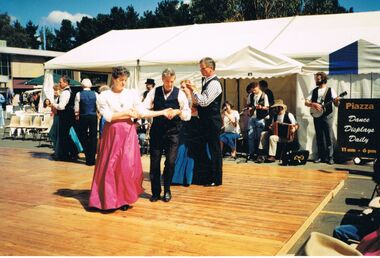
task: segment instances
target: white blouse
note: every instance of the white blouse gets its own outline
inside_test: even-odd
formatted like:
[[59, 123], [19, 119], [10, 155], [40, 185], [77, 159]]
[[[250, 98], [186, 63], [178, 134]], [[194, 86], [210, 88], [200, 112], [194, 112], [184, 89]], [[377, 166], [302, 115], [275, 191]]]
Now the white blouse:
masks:
[[240, 132], [240, 128], [239, 124], [240, 116], [238, 112], [239, 111], [234, 110], [231, 114], [235, 120], [237, 125], [235, 127], [227, 116], [224, 116], [223, 121], [225, 126], [224, 131], [225, 132], [237, 133], [238, 135]]
[[100, 114], [104, 117], [107, 122], [111, 122], [113, 113], [124, 112], [133, 108], [137, 110], [139, 109], [138, 106], [141, 105], [141, 99], [137, 91], [132, 89], [123, 89], [120, 93], [116, 93], [111, 90], [104, 91], [98, 96], [97, 101], [97, 107]]

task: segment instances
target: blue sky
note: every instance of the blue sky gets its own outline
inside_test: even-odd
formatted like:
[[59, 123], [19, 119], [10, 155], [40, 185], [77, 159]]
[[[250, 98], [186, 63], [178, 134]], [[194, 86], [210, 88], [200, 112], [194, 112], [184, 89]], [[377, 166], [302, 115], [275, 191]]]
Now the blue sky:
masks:
[[[0, 13], [6, 12], [11, 16], [13, 20], [18, 19], [24, 26], [30, 19], [35, 24], [42, 26], [44, 25], [51, 26], [59, 26], [62, 19], [70, 19], [74, 24], [84, 16], [89, 16], [94, 17], [100, 13], [109, 13], [111, 8], [114, 6], [119, 6], [125, 8], [129, 5], [132, 5], [141, 16], [145, 10], [150, 10], [154, 11], [157, 5], [160, 0], [0, 0]], [[346, 8], [353, 7], [355, 12], [372, 11], [380, 11], [380, 0], [339, 0], [340, 4]]]

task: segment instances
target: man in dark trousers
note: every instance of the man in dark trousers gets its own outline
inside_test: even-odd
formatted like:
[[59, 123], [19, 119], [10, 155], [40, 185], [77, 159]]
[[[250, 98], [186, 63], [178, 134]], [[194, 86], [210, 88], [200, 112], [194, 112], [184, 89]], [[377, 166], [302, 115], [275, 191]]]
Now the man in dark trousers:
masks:
[[74, 113], [74, 96], [71, 91], [69, 84], [69, 78], [65, 75], [60, 78], [59, 83], [60, 88], [62, 91], [57, 103], [52, 103], [52, 109], [57, 111], [58, 119], [59, 117], [58, 127], [58, 138], [57, 149], [56, 151], [58, 160], [67, 161], [73, 161], [77, 160], [78, 156], [78, 152], [74, 143], [70, 135], [70, 129], [73, 125], [75, 120]]
[[92, 84], [90, 79], [83, 79], [82, 82], [83, 91], [77, 93], [75, 99], [75, 103], [74, 107], [75, 113], [75, 118], [79, 123], [79, 137], [80, 141], [83, 146], [85, 154], [86, 160], [86, 165], [90, 166], [95, 165], [95, 159], [97, 144], [97, 126], [98, 122], [97, 115], [96, 103], [97, 99], [97, 93], [91, 90]]
[[161, 116], [153, 118], [153, 122], [150, 131], [150, 175], [152, 195], [149, 201], [155, 202], [161, 199], [161, 172], [160, 166], [162, 154], [165, 152], [165, 166], [163, 171], [164, 191], [164, 195], [161, 200], [168, 203], [172, 197], [170, 187], [172, 180], [179, 142], [179, 135], [182, 125], [181, 120], [188, 121], [191, 117], [191, 112], [187, 98], [184, 92], [180, 91], [178, 87], [174, 87], [174, 83], [176, 76], [173, 69], [167, 68], [162, 73], [162, 77], [163, 85], [150, 90], [143, 103], [144, 109], [151, 109], [155, 111], [166, 110], [170, 110], [168, 116]]
[[[313, 161], [316, 163], [323, 161], [331, 165], [334, 164], [333, 155], [334, 151], [333, 146], [333, 111], [332, 102], [335, 106], [339, 106], [339, 98], [336, 93], [333, 89], [327, 86], [327, 76], [324, 72], [320, 72], [315, 75], [316, 88], [313, 89], [308, 97], [305, 101], [305, 105], [312, 108], [319, 112], [324, 113], [318, 117], [314, 117], [314, 124], [316, 135], [317, 144], [318, 150], [318, 157]], [[328, 102], [331, 103], [323, 108], [323, 104]]]
[[197, 92], [192, 85], [186, 85], [192, 92], [195, 100], [198, 106], [198, 113], [204, 136], [205, 143], [207, 144], [209, 149], [211, 158], [210, 163], [210, 170], [208, 170], [205, 179], [205, 186], [217, 186], [222, 185], [222, 154], [219, 137], [220, 135], [222, 124], [220, 109], [222, 96], [222, 88], [220, 82], [215, 73], [215, 62], [211, 57], [202, 58], [199, 63], [201, 73], [204, 77], [201, 94]]

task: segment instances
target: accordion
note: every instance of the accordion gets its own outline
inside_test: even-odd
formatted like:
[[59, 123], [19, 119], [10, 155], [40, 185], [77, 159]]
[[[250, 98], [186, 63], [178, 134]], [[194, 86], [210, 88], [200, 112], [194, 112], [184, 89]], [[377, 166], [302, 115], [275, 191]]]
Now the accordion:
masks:
[[291, 141], [295, 140], [294, 139], [294, 133], [291, 132], [292, 125], [287, 123], [280, 123], [276, 121], [276, 122], [273, 123], [272, 128], [272, 134], [275, 135], [284, 140]]

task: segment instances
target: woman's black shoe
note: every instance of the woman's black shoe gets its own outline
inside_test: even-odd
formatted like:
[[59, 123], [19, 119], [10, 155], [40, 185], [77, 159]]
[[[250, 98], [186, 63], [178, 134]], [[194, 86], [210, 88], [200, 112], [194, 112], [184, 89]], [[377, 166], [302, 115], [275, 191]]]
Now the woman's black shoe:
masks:
[[126, 211], [131, 207], [129, 205], [125, 205], [119, 208], [121, 209], [119, 210]]

